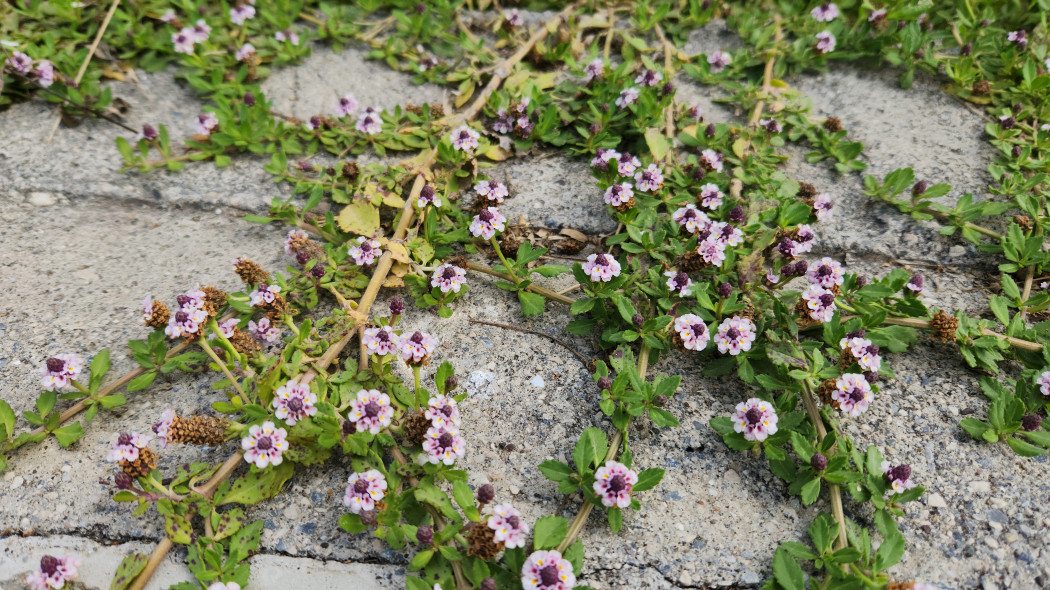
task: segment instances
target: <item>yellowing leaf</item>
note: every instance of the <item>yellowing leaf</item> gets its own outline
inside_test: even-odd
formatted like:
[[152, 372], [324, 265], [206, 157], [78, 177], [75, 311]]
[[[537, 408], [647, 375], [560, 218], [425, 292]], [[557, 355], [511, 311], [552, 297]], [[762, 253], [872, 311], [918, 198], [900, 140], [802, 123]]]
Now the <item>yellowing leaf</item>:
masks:
[[649, 128], [644, 134], [646, 142], [654, 158], [658, 160], [663, 160], [671, 146], [667, 139], [662, 133], [662, 131], [656, 128]]
[[122, 81], [126, 79], [123, 71], [117, 68], [115, 68], [109, 65], [104, 65], [102, 69], [102, 76], [111, 79]]
[[492, 144], [484, 154], [485, 157], [494, 161], [503, 161], [511, 157], [512, 153], [504, 149], [496, 144]]
[[742, 158], [744, 157], [744, 153], [747, 145], [747, 140], [743, 138], [738, 138], [732, 145], [733, 152], [737, 157]]
[[373, 236], [377, 234], [380, 227], [379, 210], [368, 201], [360, 200], [346, 206], [338, 215], [337, 220], [339, 227], [349, 233], [367, 236]]
[[391, 254], [392, 258], [396, 261], [407, 264], [412, 262], [407, 249], [403, 244], [396, 242], [386, 241], [385, 245], [387, 249]]
[[454, 101], [455, 108], [460, 108], [469, 101], [475, 91], [476, 83], [466, 80], [459, 86], [459, 92]]
[[780, 79], [773, 78], [770, 82], [770, 86], [780, 88], [788, 88], [790, 87], [787, 83]]

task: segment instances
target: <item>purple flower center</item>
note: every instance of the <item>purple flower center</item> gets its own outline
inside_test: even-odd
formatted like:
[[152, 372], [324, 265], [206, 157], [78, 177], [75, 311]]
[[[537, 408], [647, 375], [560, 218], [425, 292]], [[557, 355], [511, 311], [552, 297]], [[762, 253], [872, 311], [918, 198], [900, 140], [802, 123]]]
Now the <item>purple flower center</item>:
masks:
[[483, 209], [478, 216], [479, 220], [485, 223], [490, 222], [494, 217], [493, 213], [487, 209]]
[[128, 433], [121, 433], [118, 438], [117, 444], [123, 446], [127, 446], [131, 444], [131, 437]]
[[183, 294], [177, 296], [176, 300], [180, 307], [184, 307], [193, 300], [188, 296]]
[[389, 342], [390, 336], [389, 338], [389, 333], [385, 330], [379, 330], [375, 336], [376, 340], [383, 342]]
[[451, 405], [446, 405], [437, 410], [439, 413], [447, 417], [451, 417], [452, 413], [453, 413], [453, 409]]
[[175, 43], [180, 44], [187, 42], [188, 38], [189, 37], [185, 34], [180, 32], [176, 35], [175, 39]]
[[727, 338], [734, 340], [740, 337], [741, 333], [740, 330], [735, 327], [730, 327], [725, 334]]
[[866, 350], [867, 354], [874, 355], [878, 355], [880, 350], [878, 346], [876, 345], [871, 345], [866, 348]]
[[189, 318], [188, 314], [182, 311], [178, 311], [175, 315], [176, 322], [180, 323], [184, 323]]
[[441, 277], [446, 280], [451, 280], [456, 277], [457, 274], [454, 268], [450, 266], [447, 266], [442, 273]]
[[686, 209], [681, 218], [684, 221], [689, 221], [698, 217], [696, 209]]
[[261, 451], [267, 451], [273, 448], [273, 442], [271, 436], [261, 436], [257, 441], [257, 449]]
[[865, 392], [860, 388], [853, 388], [849, 393], [849, 397], [854, 403], [858, 403], [863, 400], [865, 396]]
[[380, 405], [373, 401], [367, 402], [364, 407], [364, 412], [365, 416], [369, 418], [373, 418], [377, 416], [380, 412]]
[[609, 262], [605, 255], [600, 255], [595, 258], [594, 263], [595, 266], [600, 266], [602, 267], [609, 266]]
[[698, 337], [706, 333], [706, 326], [701, 323], [697, 323], [699, 324], [694, 324], [690, 326], [694, 334]]
[[59, 566], [61, 563], [58, 558], [48, 555], [46, 555], [41, 558], [40, 567], [41, 572], [47, 576], [51, 576], [56, 574]]
[[863, 338], [866, 334], [866, 330], [862, 328], [858, 330], [852, 331], [846, 334], [846, 339], [851, 339], [857, 337]]
[[368, 481], [362, 478], [360, 478], [355, 481], [353, 489], [358, 494], [365, 494], [368, 490], [370, 486]]
[[293, 413], [297, 413], [303, 410], [304, 405], [303, 400], [297, 397], [292, 397], [286, 404], [288, 409]]
[[421, 332], [417, 331], [410, 337], [410, 341], [416, 344], [422, 344], [424, 338]]
[[685, 273], [680, 271], [675, 275], [673, 280], [676, 286], [676, 288], [680, 290], [685, 288], [689, 281], [688, 275]]
[[360, 244], [360, 249], [364, 252], [366, 253], [371, 251], [372, 250], [372, 246], [369, 241], [366, 240]]
[[441, 434], [438, 440], [440, 447], [445, 448], [451, 447], [453, 442], [453, 437], [451, 433], [446, 432]]
[[697, 234], [698, 241], [702, 243], [711, 235], [711, 231], [705, 228], [698, 231]]
[[735, 229], [732, 225], [727, 225], [721, 229], [721, 237], [724, 239], [729, 239], [733, 234]]
[[827, 265], [823, 265], [819, 267], [816, 272], [816, 275], [820, 277], [826, 277], [832, 275], [832, 269]]
[[560, 580], [558, 569], [554, 564], [543, 567], [540, 571], [539, 575], [542, 586], [552, 587], [558, 584]]
[[312, 116], [310, 120], [310, 124], [315, 128], [320, 127], [322, 122], [320, 117], [316, 116]]
[[895, 480], [906, 481], [910, 478], [911, 472], [911, 466], [907, 464], [902, 464], [891, 469], [888, 475], [892, 475], [891, 481]]
[[520, 519], [517, 515], [513, 515], [507, 519], [507, 523], [509, 524], [511, 528], [517, 530], [520, 526]]
[[748, 422], [749, 425], [754, 426], [758, 425], [762, 420], [764, 415], [763, 411], [756, 407], [751, 407], [745, 414], [745, 418]]
[[819, 299], [820, 302], [823, 307], [830, 307], [834, 302], [835, 298], [834, 294], [830, 293], [825, 293], [820, 296]]
[[608, 486], [608, 490], [616, 494], [617, 494], [626, 489], [627, 484], [624, 475], [618, 474], [612, 477], [609, 482]]
[[465, 141], [469, 140], [470, 136], [469, 132], [465, 130], [461, 130], [458, 135], [458, 140], [462, 142]]
[[47, 370], [52, 373], [58, 373], [62, 371], [65, 366], [65, 361], [56, 357], [52, 357], [48, 358], [46, 362]]

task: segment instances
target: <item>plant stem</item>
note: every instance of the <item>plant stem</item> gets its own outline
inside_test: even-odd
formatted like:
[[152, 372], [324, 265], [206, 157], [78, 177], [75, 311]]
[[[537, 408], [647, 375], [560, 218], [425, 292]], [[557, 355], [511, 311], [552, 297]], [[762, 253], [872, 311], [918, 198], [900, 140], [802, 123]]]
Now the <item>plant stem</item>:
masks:
[[490, 240], [491, 243], [503, 265], [516, 287], [520, 282], [520, 281], [507, 261], [494, 235]]
[[1029, 265], [1026, 270], [1021, 299], [1022, 306], [1020, 310], [1022, 320], [1024, 320], [1027, 314], [1027, 309], [1024, 305], [1030, 297], [1033, 283], [1035, 269], [1035, 265]]
[[[531, 284], [524, 290], [541, 295], [550, 300], [570, 305], [576, 300], [551, 290], [533, 284]], [[511, 276], [497, 271], [485, 265], [468, 260], [468, 269], [498, 277], [510, 281], [516, 280]]]
[[[772, 80], [774, 67], [778, 49], [775, 45], [768, 53], [763, 76], [763, 81], [761, 89], [763, 98], [759, 99], [754, 108], [750, 119], [749, 124], [753, 125], [757, 124], [762, 115], [766, 100], [764, 97], [772, 91]], [[783, 38], [779, 15], [774, 15], [775, 28], [774, 35], [775, 43], [779, 43]]]
[[203, 333], [198, 342], [200, 346], [212, 359], [219, 367], [243, 400], [245, 404], [251, 404], [250, 400], [241, 387], [236, 379], [229, 370], [225, 361], [221, 360], [207, 342], [205, 335]]
[[421, 367], [418, 363], [412, 366], [414, 381], [415, 390], [414, 388], [415, 409], [419, 411], [421, 407], [420, 390], [420, 377]]
[[[1036, 352], [1042, 351], [1043, 345], [1038, 343], [1025, 340], [1001, 334], [988, 329], [982, 329], [982, 335], [994, 336], [1006, 341], [1016, 348]], [[922, 329], [932, 329], [929, 321], [917, 318], [896, 318], [888, 317], [882, 323], [892, 325], [897, 325]]]
[[[830, 501], [833, 515], [838, 524], [838, 533], [835, 545], [836, 550], [846, 547], [848, 543], [845, 520], [840, 488], [837, 484], [830, 484], [829, 489]], [[806, 412], [811, 422], [817, 430], [819, 441], [823, 441], [827, 434], [821, 415], [816, 405], [811, 383], [807, 378], [803, 382], [803, 391], [801, 395]]]

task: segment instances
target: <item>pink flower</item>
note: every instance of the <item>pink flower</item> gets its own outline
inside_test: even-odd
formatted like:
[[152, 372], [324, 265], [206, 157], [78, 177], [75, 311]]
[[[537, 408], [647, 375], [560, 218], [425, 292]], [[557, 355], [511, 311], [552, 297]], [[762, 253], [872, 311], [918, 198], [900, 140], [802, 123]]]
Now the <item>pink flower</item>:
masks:
[[759, 124], [764, 128], [770, 133], [780, 133], [782, 130], [782, 126], [780, 122], [775, 119], [771, 118], [764, 118], [759, 120]]
[[916, 487], [917, 484], [909, 480], [912, 470], [910, 465], [904, 464], [892, 467], [888, 461], [882, 461], [880, 466], [886, 480], [890, 485], [891, 490], [895, 493], [901, 493], [909, 489]]
[[603, 170], [607, 170], [608, 163], [613, 160], [618, 160], [622, 157], [620, 153], [613, 149], [608, 149], [598, 148], [597, 153], [590, 163], [591, 167], [597, 168]]
[[207, 313], [202, 309], [190, 307], [184, 307], [174, 313], [170, 316], [168, 326], [165, 327], [165, 333], [168, 337], [173, 339], [185, 336], [192, 336], [198, 331], [200, 327], [208, 318]]
[[702, 318], [694, 314], [685, 314], [675, 319], [674, 328], [677, 335], [681, 338], [684, 348], [695, 351], [701, 351], [705, 349], [710, 339], [710, 334], [708, 329]]
[[720, 353], [728, 353], [733, 356], [739, 355], [743, 351], [750, 351], [753, 342], [757, 339], [755, 324], [749, 318], [733, 316], [722, 321], [715, 339]]
[[432, 287], [436, 287], [446, 294], [450, 291], [458, 293], [465, 282], [466, 271], [462, 268], [449, 264], [443, 264], [437, 268], [432, 276], [431, 281]]
[[457, 427], [460, 425], [460, 415], [457, 402], [454, 398], [443, 395], [437, 395], [430, 398], [428, 402], [428, 406], [424, 414], [427, 419], [431, 420], [432, 425], [436, 427], [446, 426]]
[[594, 79], [599, 78], [603, 75], [605, 64], [604, 60], [601, 58], [596, 58], [590, 62], [584, 67], [585, 80], [590, 81]]
[[831, 320], [836, 309], [835, 302], [835, 293], [816, 284], [811, 284], [807, 290], [802, 293], [802, 298], [805, 303], [806, 311], [811, 319], [822, 322], [827, 322]]
[[260, 425], [253, 425], [249, 427], [249, 435], [241, 439], [241, 445], [244, 452], [244, 458], [246, 462], [251, 463], [262, 469], [270, 465], [280, 465], [283, 460], [282, 455], [289, 447], [286, 437], [288, 432], [283, 428], [277, 428], [274, 422], [267, 421]]
[[664, 181], [664, 177], [659, 167], [655, 164], [651, 164], [644, 170], [636, 173], [634, 178], [639, 191], [646, 192], [655, 192], [661, 188]]
[[473, 236], [482, 238], [487, 240], [493, 238], [497, 232], [502, 232], [505, 228], [506, 218], [500, 213], [496, 207], [488, 207], [483, 209], [474, 218], [468, 229]]
[[778, 418], [772, 404], [757, 398], [751, 398], [736, 406], [736, 411], [731, 418], [736, 433], [743, 433], [746, 440], [763, 442], [768, 436], [776, 433], [778, 429]]
[[635, 87], [630, 87], [621, 91], [618, 97], [615, 101], [615, 103], [619, 108], [624, 108], [634, 103], [639, 96], [639, 89]]
[[241, 590], [241, 586], [236, 582], [232, 582], [224, 583], [220, 581], [216, 581], [209, 585], [207, 590]]
[[16, 51], [5, 62], [6, 64], [17, 72], [24, 75], [28, 75], [32, 68], [32, 59], [26, 54], [22, 52]]
[[708, 209], [714, 209], [722, 205], [724, 195], [716, 184], [708, 183], [701, 186], [700, 195], [702, 206]]
[[798, 227], [797, 241], [792, 242], [791, 249], [791, 254], [795, 256], [811, 251], [815, 243], [816, 234], [808, 224], [800, 224]]
[[743, 242], [743, 233], [736, 227], [724, 222], [713, 222], [707, 229], [711, 232], [710, 236], [705, 239], [715, 241], [724, 248], [730, 246], [737, 246]]
[[873, 22], [882, 18], [884, 18], [887, 13], [887, 9], [881, 8], [872, 11], [869, 15], [868, 20], [869, 22]]
[[595, 480], [592, 486], [595, 494], [599, 496], [603, 505], [609, 507], [628, 508], [631, 503], [630, 495], [633, 487], [638, 481], [637, 474], [621, 463], [614, 461], [607, 461], [604, 466], [598, 468], [595, 473]]
[[816, 264], [809, 268], [807, 272], [807, 278], [811, 283], [819, 285], [830, 290], [833, 286], [842, 285], [844, 279], [841, 264], [828, 257], [824, 257]]
[[370, 266], [375, 262], [376, 258], [382, 255], [381, 244], [378, 240], [367, 238], [360, 235], [357, 239], [357, 245], [351, 247], [347, 250], [350, 256], [358, 266]]
[[213, 113], [208, 112], [199, 114], [195, 123], [195, 130], [197, 134], [203, 135], [207, 135], [213, 132], [218, 127], [218, 120]]
[[336, 116], [346, 116], [355, 112], [360, 105], [352, 93], [348, 93], [339, 99], [334, 109]]
[[55, 75], [53, 64], [47, 60], [41, 60], [34, 71], [38, 83], [41, 87], [48, 88], [54, 83]]
[[175, 53], [193, 54], [194, 46], [196, 43], [192, 28], [188, 27], [172, 34], [172, 41]]
[[1043, 371], [1039, 377], [1036, 382], [1039, 387], [1041, 394], [1045, 397], [1050, 397], [1050, 371]]
[[498, 504], [491, 507], [492, 514], [487, 520], [487, 526], [494, 531], [494, 538], [496, 542], [503, 542], [507, 549], [524, 547], [530, 527], [522, 520], [520, 513], [509, 504]]
[[711, 73], [719, 73], [723, 71], [725, 67], [729, 65], [731, 61], [731, 55], [727, 52], [719, 50], [706, 57], [707, 61], [710, 65], [710, 69]]
[[512, 27], [521, 27], [524, 23], [523, 19], [520, 13], [517, 9], [511, 9], [504, 12], [504, 17], [508, 25]]
[[254, 54], [255, 50], [254, 46], [250, 43], [245, 43], [239, 48], [235, 54], [235, 58], [239, 61], [245, 61], [250, 58], [251, 55]]
[[377, 470], [373, 469], [362, 473], [354, 472], [349, 476], [343, 502], [353, 514], [357, 514], [375, 509], [375, 503], [385, 498], [388, 483], [382, 473]]
[[452, 132], [450, 137], [454, 149], [458, 151], [471, 151], [479, 147], [479, 142], [480, 134], [476, 131], [465, 125], [463, 125]]
[[1027, 38], [1027, 34], [1025, 30], [1020, 30], [1016, 31], [1008, 32], [1007, 39], [1010, 41], [1015, 43], [1020, 49], [1024, 49], [1028, 42]]
[[630, 183], [624, 183], [620, 184], [614, 184], [606, 189], [603, 199], [606, 204], [615, 207], [627, 204], [633, 197], [633, 185]]
[[813, 208], [817, 218], [820, 221], [828, 221], [832, 216], [833, 203], [829, 194], [825, 193], [817, 195], [813, 204]]
[[372, 354], [376, 354], [382, 356], [395, 353], [399, 346], [399, 340], [397, 335], [393, 330], [391, 326], [379, 326], [381, 327], [370, 328], [365, 330], [363, 340], [365, 346]]
[[176, 414], [173, 409], [167, 409], [161, 414], [161, 418], [159, 422], [153, 425], [152, 430], [157, 436], [158, 445], [163, 448], [170, 442], [171, 428]]
[[367, 107], [356, 123], [355, 128], [360, 132], [370, 135], [376, 135], [381, 132], [382, 128], [380, 111], [372, 107]]
[[825, 54], [833, 51], [836, 46], [836, 37], [829, 31], [823, 31], [816, 34], [817, 43], [816, 43], [815, 48], [818, 54]]
[[124, 461], [131, 462], [137, 460], [139, 454], [139, 450], [146, 447], [150, 439], [145, 436], [135, 432], [129, 433], [122, 433], [114, 443], [108, 455], [107, 460], [111, 462], [119, 462]]
[[420, 192], [417, 202], [417, 206], [422, 209], [430, 205], [436, 208], [441, 206], [442, 201], [436, 194], [434, 187], [430, 185], [424, 185]]
[[198, 19], [191, 31], [195, 42], [200, 43], [204, 42], [208, 40], [211, 29], [204, 19]]
[[548, 551], [540, 550], [532, 553], [522, 567], [521, 582], [524, 590], [570, 590], [576, 585], [576, 578], [574, 574], [572, 564], [557, 551]]
[[723, 155], [711, 149], [706, 149], [701, 152], [701, 162], [712, 170], [720, 173], [723, 172], [724, 166], [723, 159]]
[[705, 262], [714, 266], [720, 267], [725, 259], [725, 246], [716, 239], [704, 239], [698, 245], [697, 251]]
[[635, 79], [635, 83], [644, 86], [656, 87], [663, 79], [663, 75], [659, 72], [645, 68]]
[[248, 331], [253, 337], [268, 344], [272, 344], [278, 341], [280, 336], [280, 332], [278, 328], [272, 324], [269, 318], [263, 317], [257, 323], [250, 320], [248, 324]]
[[61, 354], [48, 358], [40, 369], [42, 387], [48, 391], [62, 391], [71, 387], [71, 382], [77, 378], [83, 370], [85, 360], [74, 354]]
[[260, 306], [274, 302], [281, 292], [281, 288], [277, 285], [268, 285], [264, 283], [260, 283], [256, 289], [249, 294], [251, 306]]
[[176, 19], [176, 15], [173, 9], [167, 9], [159, 18], [162, 22], [169, 23]]
[[618, 159], [618, 171], [619, 175], [627, 177], [633, 176], [637, 168], [641, 166], [641, 162], [638, 158], [633, 156], [628, 152], [624, 152]]
[[352, 400], [348, 420], [355, 423], [358, 432], [368, 431], [374, 435], [379, 433], [381, 429], [390, 425], [394, 411], [389, 396], [374, 389], [368, 390], [362, 390], [357, 392], [356, 399]]
[[666, 285], [672, 294], [676, 294], [680, 297], [686, 297], [692, 294], [692, 282], [686, 273], [673, 270], [664, 271], [664, 276], [668, 277]]
[[828, 2], [824, 2], [824, 3], [813, 8], [810, 13], [814, 19], [820, 22], [829, 22], [835, 19], [839, 16], [839, 12], [838, 8], [834, 3]]
[[241, 25], [248, 20], [255, 16], [255, 8], [250, 5], [246, 4], [236, 6], [229, 11], [230, 19], [233, 24], [237, 25]]
[[318, 397], [310, 390], [308, 385], [301, 384], [294, 380], [290, 380], [276, 390], [273, 401], [276, 417], [285, 421], [287, 425], [292, 426], [305, 417], [314, 415], [318, 412], [315, 406]]
[[618, 261], [612, 256], [608, 254], [589, 254], [586, 262], [582, 264], [582, 269], [593, 282], [608, 282], [621, 273], [621, 267]]
[[862, 374], [845, 373], [836, 382], [836, 389], [832, 394], [832, 399], [838, 402], [841, 410], [854, 417], [858, 416], [867, 409], [872, 398], [872, 392], [869, 384]]
[[914, 274], [905, 286], [906, 288], [916, 295], [924, 291], [924, 278], [922, 274]]
[[446, 426], [433, 426], [428, 429], [422, 445], [425, 455], [421, 455], [421, 461], [428, 462], [433, 464], [442, 463], [446, 465], [452, 465], [456, 459], [465, 457], [465, 440], [458, 435], [458, 430], [448, 424]]
[[691, 203], [690, 203], [676, 210], [672, 215], [672, 219], [690, 234], [698, 233], [702, 229], [707, 228], [711, 223], [710, 218]]
[[41, 558], [38, 568], [24, 577], [25, 583], [33, 590], [57, 590], [65, 587], [67, 583], [75, 579], [78, 575], [78, 568], [82, 563], [80, 559], [72, 554], [59, 558], [47, 555]]
[[400, 340], [400, 353], [402, 358], [407, 364], [412, 365], [425, 364], [431, 355], [436, 345], [436, 341], [428, 334], [416, 330], [411, 336], [406, 337], [402, 336]]
[[479, 181], [474, 187], [475, 192], [481, 197], [489, 201], [494, 201], [500, 203], [509, 195], [508, 187], [502, 183], [492, 180]]
[[281, 42], [288, 41], [293, 45], [298, 46], [299, 44], [299, 36], [295, 32], [290, 29], [286, 29], [275, 32], [274, 37], [276, 40]]

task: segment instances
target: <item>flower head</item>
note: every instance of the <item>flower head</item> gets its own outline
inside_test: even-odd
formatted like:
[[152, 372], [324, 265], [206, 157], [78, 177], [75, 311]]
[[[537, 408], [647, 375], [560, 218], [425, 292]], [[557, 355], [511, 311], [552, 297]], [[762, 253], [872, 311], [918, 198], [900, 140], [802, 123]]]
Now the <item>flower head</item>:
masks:
[[282, 42], [287, 41], [296, 46], [299, 46], [299, 35], [290, 29], [285, 29], [275, 32], [274, 37], [276, 40]]
[[122, 433], [114, 443], [107, 457], [108, 461], [115, 462], [119, 462], [123, 461], [132, 462], [139, 458], [139, 450], [146, 447], [150, 438], [135, 432], [129, 433]]
[[743, 234], [741, 230], [730, 224], [723, 222], [714, 222], [707, 228], [712, 233], [705, 239], [716, 241], [721, 247], [736, 246], [743, 242]]
[[175, 53], [192, 54], [196, 43], [192, 28], [187, 27], [172, 34], [172, 41]]
[[40, 369], [42, 387], [48, 391], [60, 391], [70, 388], [72, 380], [76, 379], [82, 371], [84, 366], [84, 360], [76, 354], [60, 354], [48, 358]]
[[624, 108], [634, 103], [639, 98], [639, 89], [636, 87], [629, 87], [622, 90], [614, 103], [619, 107]]
[[345, 116], [353, 113], [358, 109], [359, 104], [355, 97], [352, 93], [348, 93], [339, 99], [334, 109], [336, 116]]
[[630, 495], [633, 487], [638, 481], [637, 474], [621, 463], [614, 461], [607, 461], [604, 466], [598, 468], [595, 473], [595, 480], [593, 484], [593, 490], [600, 498], [603, 505], [607, 507], [618, 507], [622, 509], [630, 506], [631, 502]]
[[255, 8], [249, 4], [242, 4], [230, 9], [229, 13], [231, 22], [236, 25], [241, 25], [255, 16]]
[[318, 412], [315, 406], [317, 402], [317, 395], [310, 390], [308, 385], [301, 384], [294, 380], [289, 380], [286, 384], [278, 388], [275, 392], [273, 402], [276, 417], [283, 420], [290, 426], [294, 425], [305, 417], [314, 415]]
[[412, 365], [426, 364], [434, 349], [437, 343], [433, 337], [428, 334], [418, 331], [409, 336], [403, 336], [400, 339], [400, 353], [402, 358], [407, 364]]
[[749, 351], [757, 337], [755, 324], [748, 318], [735, 316], [724, 319], [720, 325], [715, 339], [720, 353], [728, 353], [733, 356], [739, 355], [743, 351]]
[[28, 75], [32, 68], [32, 58], [23, 52], [15, 51], [4, 63], [20, 74]]
[[358, 266], [368, 266], [374, 264], [376, 259], [382, 255], [381, 243], [377, 240], [360, 236], [357, 239], [357, 245], [351, 246], [348, 250], [349, 255]]
[[710, 339], [710, 333], [702, 318], [694, 314], [685, 314], [675, 319], [674, 328], [677, 337], [676, 342], [680, 339], [682, 348], [695, 351], [701, 351], [705, 349]]
[[251, 55], [255, 53], [255, 47], [250, 43], [245, 43], [237, 50], [235, 54], [235, 58], [239, 61], [247, 61]]
[[261, 425], [253, 425], [249, 427], [248, 435], [241, 440], [241, 445], [244, 452], [244, 459], [261, 469], [271, 465], [279, 465], [283, 460], [282, 455], [289, 447], [286, 437], [288, 432], [283, 428], [277, 428], [274, 422], [266, 421]]
[[742, 433], [748, 441], [763, 441], [769, 436], [776, 433], [778, 429], [778, 418], [772, 404], [757, 398], [751, 398], [736, 406], [736, 411], [731, 418], [734, 425], [734, 430], [738, 433]]
[[521, 547], [525, 546], [529, 528], [522, 518], [519, 512], [509, 504], [499, 504], [491, 506], [492, 514], [488, 518], [486, 522], [488, 528], [494, 530], [494, 538], [496, 542], [502, 542], [508, 549]]
[[382, 356], [395, 353], [398, 349], [399, 345], [399, 337], [393, 330], [391, 326], [380, 326], [364, 330], [363, 343], [370, 353]]
[[770, 133], [779, 133], [783, 130], [781, 123], [777, 119], [773, 118], [764, 118], [759, 120], [759, 124], [764, 128]]
[[458, 409], [458, 405], [454, 398], [443, 395], [437, 395], [430, 398], [424, 414], [427, 419], [431, 420], [432, 425], [436, 427], [447, 426], [458, 427], [460, 424], [460, 414]]
[[885, 18], [888, 11], [884, 8], [880, 8], [875, 10], [874, 10], [869, 14], [868, 21], [871, 22], [875, 22]]
[[817, 41], [815, 47], [818, 54], [824, 54], [832, 52], [836, 46], [836, 37], [829, 31], [823, 31], [815, 35]]
[[260, 306], [273, 303], [280, 294], [281, 288], [277, 285], [268, 285], [264, 283], [260, 283], [256, 289], [249, 294], [251, 306]]
[[609, 161], [618, 160], [622, 157], [620, 153], [613, 149], [608, 149], [598, 148], [595, 156], [590, 163], [591, 167], [600, 169], [601, 170], [607, 170]]
[[576, 585], [576, 578], [574, 574], [572, 564], [557, 551], [548, 551], [540, 550], [532, 553], [522, 567], [521, 583], [525, 590], [570, 590]]
[[604, 194], [603, 200], [607, 204], [614, 207], [618, 207], [628, 204], [633, 198], [633, 185], [630, 183], [624, 183], [620, 184], [614, 184], [607, 188]]
[[353, 514], [357, 514], [374, 509], [376, 503], [385, 497], [388, 484], [382, 473], [377, 470], [373, 469], [362, 473], [354, 472], [348, 477], [348, 485], [345, 492], [343, 502]]
[[722, 205], [724, 195], [717, 185], [712, 183], [708, 183], [701, 186], [700, 195], [701, 205], [708, 209], [714, 209]]
[[811, 284], [807, 290], [803, 292], [801, 296], [805, 306], [806, 311], [811, 319], [821, 322], [827, 322], [831, 320], [836, 309], [835, 302], [835, 293], [816, 284]]
[[497, 207], [488, 207], [482, 209], [474, 218], [468, 229], [473, 236], [482, 238], [487, 240], [493, 238], [497, 232], [501, 232], [505, 230], [506, 218], [499, 211]]
[[820, 221], [826, 221], [830, 219], [832, 215], [833, 202], [832, 201], [829, 194], [823, 193], [817, 195], [813, 204], [813, 208], [817, 218]]
[[814, 19], [820, 22], [829, 22], [835, 19], [839, 16], [839, 12], [838, 7], [833, 3], [829, 2], [825, 2], [813, 8], [810, 13]]
[[654, 162], [644, 170], [637, 172], [634, 177], [638, 190], [644, 192], [655, 192], [663, 186], [664, 177], [659, 167]]
[[907, 464], [903, 464], [892, 467], [888, 461], [882, 461], [881, 466], [886, 482], [890, 485], [890, 489], [895, 493], [901, 493], [909, 489], [916, 487], [916, 484], [909, 479], [912, 472], [911, 466]]
[[177, 414], [173, 409], [166, 409], [161, 415], [160, 421], [152, 426], [152, 430], [157, 436], [157, 442], [162, 448], [167, 446], [171, 439], [171, 429]]
[[621, 267], [618, 261], [610, 254], [589, 254], [586, 262], [582, 264], [582, 269], [592, 282], [608, 282], [621, 273]]
[[366, 107], [362, 115], [357, 121], [355, 125], [357, 131], [370, 135], [376, 135], [380, 133], [382, 129], [382, 123], [379, 109], [372, 107]]
[[195, 122], [195, 130], [197, 134], [203, 135], [207, 135], [213, 132], [218, 126], [218, 120], [214, 113], [207, 112], [199, 114]]
[[725, 259], [725, 245], [720, 242], [714, 234], [705, 237], [698, 245], [697, 251], [705, 263], [720, 267]]
[[356, 428], [358, 432], [368, 431], [372, 434], [378, 434], [381, 429], [390, 425], [394, 411], [388, 395], [375, 389], [363, 390], [357, 392], [356, 398], [352, 401], [348, 420], [356, 424]]
[[225, 583], [220, 581], [216, 581], [209, 585], [207, 590], [241, 590], [241, 586], [236, 582], [232, 581]]
[[663, 276], [668, 277], [666, 284], [671, 293], [676, 294], [681, 297], [686, 297], [692, 294], [692, 282], [688, 275], [684, 272], [672, 270], [664, 271]]
[[700, 162], [708, 169], [721, 173], [724, 168], [723, 155], [711, 149], [706, 149], [701, 152]]
[[585, 66], [584, 71], [585, 79], [588, 81], [599, 78], [603, 75], [605, 64], [604, 60], [601, 58], [596, 58], [591, 61]]
[[280, 337], [280, 330], [274, 325], [273, 325], [269, 318], [263, 317], [257, 322], [250, 320], [248, 324], [248, 332], [256, 339], [269, 344], [276, 343]]
[[509, 196], [509, 192], [505, 184], [492, 180], [485, 180], [478, 183], [474, 186], [475, 193], [480, 197], [488, 201], [493, 201], [501, 204], [505, 198]]
[[465, 282], [466, 272], [464, 269], [454, 265], [445, 263], [436, 268], [431, 279], [431, 286], [438, 288], [444, 293], [453, 292], [458, 293]]
[[659, 72], [645, 68], [635, 79], [635, 83], [644, 86], [649, 86], [653, 87], [658, 85], [663, 79], [663, 75]]
[[442, 463], [446, 465], [452, 465], [456, 459], [465, 457], [465, 441], [458, 433], [458, 429], [449, 424], [441, 426], [432, 426], [426, 433], [422, 445], [424, 453], [422, 460], [427, 461], [433, 464]]
[[713, 73], [719, 73], [723, 71], [725, 67], [731, 63], [731, 55], [727, 52], [719, 50], [707, 56], [707, 61], [710, 66], [710, 71]]
[[75, 579], [78, 575], [78, 568], [82, 563], [80, 559], [73, 555], [66, 555], [60, 558], [45, 554], [41, 559], [38, 568], [25, 576], [23, 581], [33, 590], [50, 590], [64, 588], [67, 583]]
[[1008, 40], [1015, 43], [1019, 48], [1023, 50], [1027, 45], [1028, 42], [1026, 30], [1019, 30], [1010, 32], [1006, 35]]
[[524, 23], [523, 18], [518, 10], [511, 8], [513, 9], [506, 10], [503, 15], [507, 24], [511, 27], [521, 27]]
[[924, 278], [922, 274], [914, 274], [905, 286], [911, 292], [916, 295], [924, 291]]
[[47, 88], [51, 86], [55, 79], [55, 73], [53, 64], [47, 60], [40, 60], [34, 72], [38, 84], [42, 87]]
[[836, 389], [832, 394], [832, 399], [838, 403], [841, 410], [854, 417], [858, 416], [867, 409], [873, 396], [870, 385], [862, 374], [846, 373], [836, 380]]
[[476, 131], [465, 125], [463, 125], [452, 132], [450, 137], [455, 150], [460, 151], [471, 151], [479, 147], [479, 142], [480, 134]]
[[812, 283], [828, 289], [843, 283], [843, 274], [841, 264], [828, 257], [824, 257], [816, 264], [809, 268], [807, 275], [807, 279]]
[[195, 42], [201, 43], [208, 40], [211, 29], [204, 19], [198, 19], [192, 28], [188, 29], [192, 32]]
[[627, 152], [625, 152], [617, 157], [618, 163], [618, 171], [619, 175], [627, 177], [633, 176], [637, 168], [641, 166], [641, 162], [638, 158], [633, 156]]
[[691, 234], [697, 233], [711, 224], [710, 218], [691, 203], [690, 203], [676, 210], [672, 215], [672, 219], [682, 227], [686, 231]]

